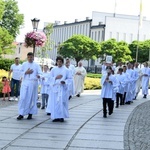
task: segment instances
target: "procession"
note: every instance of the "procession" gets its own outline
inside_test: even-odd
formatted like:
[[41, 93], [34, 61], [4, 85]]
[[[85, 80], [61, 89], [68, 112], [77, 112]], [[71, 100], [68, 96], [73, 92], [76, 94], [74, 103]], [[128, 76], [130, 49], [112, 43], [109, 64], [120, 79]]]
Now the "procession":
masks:
[[[32, 117], [38, 113], [38, 109], [37, 104], [39, 101], [39, 94], [38, 92], [40, 88], [41, 102], [40, 109], [45, 109], [45, 113], [49, 116], [52, 122], [64, 122], [64, 118], [69, 118], [69, 114], [68, 105], [69, 101], [75, 96], [79, 98], [84, 90], [84, 81], [87, 74], [86, 70], [83, 66], [81, 61], [78, 62], [78, 66], [76, 67], [70, 63], [70, 58], [65, 59], [61, 56], [57, 56], [56, 61], [56, 65], [50, 68], [46, 65], [40, 66], [38, 63], [34, 62], [34, 56], [32, 52], [27, 53], [27, 61], [22, 64], [19, 63], [19, 57], [15, 58], [15, 63], [11, 65], [9, 74], [7, 75], [9, 80], [12, 72], [11, 87], [7, 88], [8, 84], [4, 84], [4, 88], [3, 93], [3, 100], [5, 100], [5, 95], [11, 91], [11, 98], [9, 94], [7, 99], [11, 101], [18, 100], [18, 114], [17, 120], [22, 120], [26, 114], [29, 121]], [[121, 62], [118, 63], [118, 66], [114, 66], [112, 62], [112, 58], [108, 56], [106, 59], [110, 59], [103, 63], [102, 68], [102, 78], [100, 79], [100, 83], [102, 87], [99, 98], [100, 101], [102, 101], [103, 109], [103, 117], [107, 118], [108, 115], [112, 115], [114, 108], [119, 108], [120, 106], [133, 104], [134, 100], [138, 100], [138, 95], [141, 88], [142, 90], [143, 98], [147, 98], [149, 85], [150, 69], [147, 62], [144, 63], [144, 67], [140, 68], [138, 63], [130, 63], [124, 64]], [[4, 83], [8, 80], [6, 77], [2, 77], [6, 79], [2, 82]], [[16, 89], [14, 89], [16, 83]]]

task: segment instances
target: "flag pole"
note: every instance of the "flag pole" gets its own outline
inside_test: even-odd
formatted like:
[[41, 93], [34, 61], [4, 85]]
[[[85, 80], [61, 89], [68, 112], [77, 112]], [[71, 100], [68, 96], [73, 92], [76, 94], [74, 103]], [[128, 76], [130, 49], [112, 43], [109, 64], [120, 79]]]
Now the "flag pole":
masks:
[[139, 38], [140, 34], [139, 36], [140, 32], [140, 28], [138, 23], [138, 28], [137, 41], [136, 54], [136, 62], [138, 62], [138, 57], [139, 45]]
[[140, 13], [139, 17], [138, 28], [137, 41], [136, 55], [136, 63], [138, 61], [138, 57], [139, 45], [140, 29], [142, 26], [142, 0], [140, 0]]
[[114, 18], [116, 15], [116, 13], [117, 1], [115, 0], [114, 11]]

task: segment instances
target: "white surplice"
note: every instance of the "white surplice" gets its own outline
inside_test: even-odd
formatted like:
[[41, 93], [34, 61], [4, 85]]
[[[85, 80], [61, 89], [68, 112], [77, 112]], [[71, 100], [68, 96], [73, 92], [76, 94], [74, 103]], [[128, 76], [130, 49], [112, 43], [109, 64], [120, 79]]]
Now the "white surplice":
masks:
[[127, 86], [126, 89], [127, 87], [126, 91], [126, 95], [125, 102], [132, 101], [133, 99], [133, 83], [134, 73], [132, 69], [127, 69], [126, 72], [127, 77], [126, 75], [127, 82]]
[[104, 74], [102, 77], [101, 82], [102, 87], [101, 94], [101, 98], [109, 98], [113, 100], [115, 100], [115, 94], [117, 90], [118, 86], [118, 82], [116, 76], [114, 75], [110, 75], [109, 77], [109, 81], [111, 81], [111, 83], [106, 81], [107, 75], [108, 74]]
[[[51, 114], [51, 119], [62, 118], [67, 118], [69, 117], [68, 104], [69, 92], [68, 85], [70, 81], [72, 78], [71, 74], [70, 74], [68, 69], [64, 66], [60, 67], [56, 67], [51, 70], [50, 75], [50, 87], [51, 89], [49, 95], [48, 106], [49, 104], [47, 112], [50, 112]], [[56, 78], [58, 75], [62, 75], [62, 78], [56, 80]], [[61, 81], [65, 81], [65, 84], [61, 84]]]
[[70, 88], [69, 86], [70, 92], [70, 96], [74, 96], [75, 94], [75, 87], [74, 80], [75, 70], [75, 66], [71, 64], [70, 63], [68, 70], [69, 68], [72, 78], [72, 80], [70, 82]]
[[142, 74], [142, 70], [139, 68], [134, 68], [134, 69], [138, 74], [139, 77], [138, 78], [136, 82], [136, 95], [134, 96], [137, 96], [140, 91], [141, 85]]
[[[85, 77], [87, 73], [84, 67], [82, 66], [80, 67], [76, 67], [75, 69], [75, 76], [74, 77], [75, 81], [74, 79], [75, 83], [75, 95], [80, 94], [84, 91], [84, 83]], [[81, 73], [81, 75], [76, 74], [77, 73]]]
[[150, 72], [150, 68], [149, 67], [146, 67], [142, 68], [142, 75], [144, 75], [144, 74], [148, 76], [142, 76], [142, 93], [143, 95], [147, 95], [148, 93], [149, 82]]
[[[41, 75], [42, 73], [41, 68], [38, 64], [34, 62], [30, 63], [28, 62], [24, 62], [22, 65], [22, 70], [21, 68], [22, 74], [22, 80], [20, 92], [20, 98], [18, 106], [19, 108], [19, 114], [23, 116], [25, 115], [32, 114], [37, 114], [37, 106], [38, 92], [38, 80], [37, 75]], [[32, 69], [33, 71], [33, 73], [31, 74], [25, 74], [25, 73], [28, 69]]]

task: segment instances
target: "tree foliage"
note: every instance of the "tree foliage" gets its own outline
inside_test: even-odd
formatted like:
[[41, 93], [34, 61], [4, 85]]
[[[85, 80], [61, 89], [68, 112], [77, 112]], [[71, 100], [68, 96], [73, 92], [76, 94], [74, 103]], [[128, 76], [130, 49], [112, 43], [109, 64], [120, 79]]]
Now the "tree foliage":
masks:
[[1, 26], [6, 29], [9, 33], [11, 35], [15, 38], [19, 33], [20, 26], [23, 24], [24, 18], [23, 14], [20, 14], [19, 11], [18, 5], [16, 1], [14, 0], [6, 0], [4, 1], [5, 5], [4, 11], [2, 17]]
[[73, 35], [73, 36], [59, 46], [58, 49], [59, 54], [63, 56], [65, 58], [69, 57], [67, 58], [75, 59], [77, 63], [81, 60], [85, 59], [86, 60], [97, 58], [99, 54], [101, 49], [99, 43], [98, 43], [90, 38], [86, 36], [82, 35]]
[[8, 54], [13, 53], [13, 50], [14, 46], [12, 45], [13, 41], [13, 37], [10, 35], [6, 29], [0, 27], [0, 56], [3, 54]]
[[103, 60], [104, 60], [106, 55], [111, 55], [113, 58], [113, 62], [127, 62], [132, 61], [132, 59], [130, 55], [131, 55], [131, 52], [129, 48], [128, 49], [128, 44], [126, 42], [122, 41], [118, 42], [114, 39], [109, 39], [111, 40], [104, 41], [100, 43], [101, 45], [101, 51], [100, 56], [102, 59]]
[[53, 31], [53, 25], [54, 24], [50, 23], [43, 29], [46, 35], [47, 39], [45, 44], [44, 47], [42, 47], [39, 49], [37, 55], [38, 53], [38, 57], [43, 58], [48, 58], [49, 57], [48, 52], [52, 49], [51, 46], [53, 43], [53, 42], [50, 37]]
[[138, 49], [138, 60], [137, 61], [141, 63], [142, 63], [149, 60], [149, 56], [150, 46], [150, 40], [145, 40], [147, 41], [141, 41], [137, 42], [139, 41], [134, 41], [130, 44], [129, 45], [129, 49], [130, 49], [132, 53], [131, 56], [133, 59], [134, 61], [136, 58], [136, 53]]
[[1, 25], [1, 20], [4, 13], [5, 5], [4, 1], [2, 0], [0, 0], [0, 23]]

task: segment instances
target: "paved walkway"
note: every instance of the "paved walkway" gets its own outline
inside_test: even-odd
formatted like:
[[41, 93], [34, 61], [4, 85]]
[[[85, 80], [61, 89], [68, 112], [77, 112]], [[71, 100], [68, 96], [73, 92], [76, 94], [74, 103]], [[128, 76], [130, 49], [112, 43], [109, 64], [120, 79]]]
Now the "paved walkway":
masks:
[[[130, 105], [125, 105], [115, 109], [113, 114], [107, 118], [103, 118], [102, 109], [102, 102], [99, 97], [100, 91], [85, 91], [79, 98], [75, 97], [69, 101], [69, 108], [70, 118], [66, 119], [63, 123], [57, 123], [52, 122], [46, 114], [44, 110], [39, 110], [38, 114], [31, 120], [24, 119], [20, 121], [16, 120], [17, 114], [17, 104], [8, 107], [0, 108], [0, 146], [1, 150], [56, 150], [108, 150], [138, 150], [138, 146], [137, 143], [135, 148], [132, 141], [136, 138], [135, 133], [137, 131], [136, 127], [139, 126], [138, 117], [143, 119], [141, 123], [147, 120], [144, 112], [147, 108], [149, 103], [148, 98], [143, 100], [141, 96]], [[142, 131], [140, 135], [146, 132], [143, 132], [143, 126], [140, 126]], [[141, 108], [145, 103], [144, 108], [146, 109]], [[145, 126], [148, 128], [149, 123]], [[140, 113], [137, 112], [140, 108]], [[149, 117], [150, 113], [146, 115]], [[131, 119], [135, 116], [134, 120]], [[138, 143], [141, 144], [142, 140]], [[147, 149], [141, 149], [142, 150], [149, 150]], [[145, 119], [141, 116], [145, 116]], [[150, 130], [148, 130], [148, 136]], [[144, 137], [141, 138], [144, 139]]]

